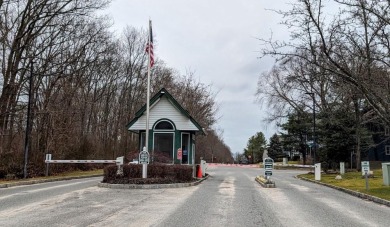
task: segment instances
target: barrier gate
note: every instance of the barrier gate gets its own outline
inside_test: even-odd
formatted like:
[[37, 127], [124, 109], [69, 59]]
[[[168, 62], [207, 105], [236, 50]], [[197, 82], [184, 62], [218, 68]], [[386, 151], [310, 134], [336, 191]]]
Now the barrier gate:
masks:
[[50, 163], [54, 164], [59, 163], [66, 163], [71, 164], [86, 163], [99, 164], [112, 163], [117, 165], [118, 166], [118, 170], [117, 174], [119, 174], [122, 172], [122, 168], [121, 168], [124, 162], [124, 156], [119, 157], [118, 156], [116, 160], [52, 160], [52, 154], [46, 154], [46, 156], [45, 163], [47, 164], [46, 169], [46, 176], [48, 176], [48, 172], [49, 166]]

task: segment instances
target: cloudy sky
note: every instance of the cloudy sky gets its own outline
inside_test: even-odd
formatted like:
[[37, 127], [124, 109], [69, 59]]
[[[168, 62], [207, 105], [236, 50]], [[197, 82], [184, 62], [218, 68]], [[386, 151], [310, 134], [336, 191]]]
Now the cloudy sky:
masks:
[[261, 107], [255, 103], [255, 94], [257, 87], [257, 82], [262, 72], [267, 71], [273, 66], [273, 59], [259, 59], [261, 43], [257, 38], [269, 38], [272, 33], [273, 38], [282, 39], [288, 38], [288, 34], [279, 23], [282, 17], [267, 9], [286, 9], [290, 6], [283, 0], [146, 0], [113, 0], [107, 12], [114, 19], [114, 29], [119, 33], [128, 25], [137, 28], [147, 29], [149, 19], [152, 19], [155, 48], [155, 56], [164, 61], [168, 66], [177, 70], [183, 75], [188, 71], [195, 72], [195, 78], [207, 85], [211, 84], [214, 92], [218, 94], [216, 100], [220, 106], [218, 114], [220, 119], [216, 128], [223, 130], [223, 138], [233, 153], [240, 152], [246, 147], [248, 139], [257, 132], [263, 132], [267, 140], [275, 133], [277, 129], [263, 121], [266, 113], [266, 106]]

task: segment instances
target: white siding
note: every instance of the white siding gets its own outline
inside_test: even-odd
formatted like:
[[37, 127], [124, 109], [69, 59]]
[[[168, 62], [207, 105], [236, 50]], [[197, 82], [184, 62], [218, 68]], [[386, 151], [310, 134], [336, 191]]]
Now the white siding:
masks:
[[[168, 99], [163, 96], [149, 111], [150, 118], [149, 119], [149, 129], [153, 129], [152, 128], [155, 122], [161, 119], [168, 119], [172, 121], [175, 125], [177, 130], [198, 131], [198, 128], [184, 115], [170, 103]], [[128, 129], [130, 130], [145, 130], [146, 120], [146, 110], [141, 117]]]

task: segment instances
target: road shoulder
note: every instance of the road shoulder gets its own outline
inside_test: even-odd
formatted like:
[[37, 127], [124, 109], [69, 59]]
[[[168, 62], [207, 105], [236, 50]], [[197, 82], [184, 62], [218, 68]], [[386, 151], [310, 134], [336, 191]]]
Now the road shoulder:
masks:
[[68, 180], [78, 179], [87, 178], [104, 176], [101, 174], [96, 174], [94, 175], [77, 176], [65, 177], [52, 178], [44, 179], [30, 179], [26, 180], [18, 181], [7, 183], [0, 183], [0, 188], [7, 188], [12, 187], [25, 185], [29, 185], [43, 183], [59, 181]]

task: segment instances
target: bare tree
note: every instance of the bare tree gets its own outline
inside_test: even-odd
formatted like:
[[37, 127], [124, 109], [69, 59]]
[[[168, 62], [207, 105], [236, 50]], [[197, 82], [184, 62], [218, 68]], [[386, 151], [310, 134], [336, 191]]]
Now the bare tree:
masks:
[[[86, 39], [77, 40], [83, 35], [76, 31], [89, 23], [93, 17], [93, 12], [107, 5], [108, 1], [103, 0], [90, 2], [73, 1], [69, 0], [57, 1], [45, 0], [47, 1], [2, 1], [0, 7], [1, 14], [0, 23], [1, 78], [0, 111], [0, 153], [6, 156], [18, 151], [20, 147], [14, 146], [22, 141], [16, 138], [22, 138], [21, 129], [17, 123], [22, 119], [25, 103], [29, 76], [33, 74], [33, 94], [37, 94], [41, 84], [49, 85], [49, 90], [36, 96], [37, 104], [47, 107], [42, 101], [42, 97], [50, 100], [50, 89], [56, 88], [53, 84], [57, 83], [58, 79], [71, 72], [70, 65], [76, 66], [76, 59], [85, 53], [85, 47], [93, 41], [88, 39], [87, 44], [83, 43]], [[34, 104], [34, 113], [38, 116], [40, 106]], [[46, 75], [58, 74], [56, 78], [50, 79], [45, 79]], [[33, 60], [34, 64], [32, 73], [29, 66]], [[92, 31], [86, 26], [86, 33]], [[61, 55], [61, 61], [55, 61]], [[16, 157], [23, 157], [20, 155], [12, 155]]]
[[[114, 158], [137, 148], [137, 137], [130, 136], [125, 126], [131, 120], [135, 113], [146, 101], [147, 54], [145, 50], [147, 35], [145, 31], [127, 27], [122, 37], [116, 38], [109, 32], [110, 20], [104, 16], [99, 16], [94, 12], [107, 6], [109, 0], [86, 1], [64, 0], [21, 1], [9, 0], [0, 2], [0, 64], [1, 68], [0, 85], [0, 155], [1, 169], [20, 171], [23, 155], [23, 143], [25, 127], [27, 103], [28, 98], [32, 97], [31, 133], [26, 133], [31, 136], [29, 166], [30, 176], [42, 174], [43, 168], [43, 154], [49, 152], [56, 158], [70, 159], [103, 158]], [[181, 77], [174, 69], [167, 67], [163, 61], [157, 58], [152, 71], [152, 93], [166, 87], [199, 122], [207, 128], [216, 122], [217, 105], [210, 87], [199, 82], [190, 77]], [[32, 93], [28, 90], [32, 78]], [[33, 70], [29, 69], [33, 62]]]
[[[386, 13], [390, 3], [383, 1], [335, 1], [342, 10], [331, 19], [324, 17], [330, 13], [326, 10], [325, 5], [320, 1], [303, 0], [293, 5], [293, 9], [287, 12], [278, 12], [288, 18], [285, 22], [286, 26], [296, 28], [290, 35], [295, 41], [290, 43], [282, 42], [267, 42], [271, 47], [264, 50], [263, 54], [276, 56], [280, 61], [293, 57], [301, 58], [309, 64], [317, 65], [322, 72], [327, 72], [333, 77], [337, 77], [341, 80], [352, 85], [365, 99], [381, 118], [385, 122], [389, 123], [389, 109], [388, 94], [383, 86], [378, 85], [390, 81], [384, 68], [388, 66], [389, 51], [387, 41], [389, 21]], [[307, 55], [301, 53], [312, 53]], [[290, 48], [287, 52], [286, 47]]]
[[[330, 111], [332, 107], [338, 100], [344, 101], [346, 105], [353, 103], [350, 108], [354, 111], [357, 133], [364, 122], [368, 120], [367, 115], [361, 111], [366, 102], [380, 119], [388, 125], [390, 124], [390, 111], [388, 86], [389, 80], [387, 69], [389, 65], [388, 31], [389, 21], [388, 10], [390, 5], [388, 1], [363, 1], [337, 0], [332, 2], [333, 6], [328, 6], [329, 2], [306, 0], [302, 0], [292, 5], [292, 9], [286, 12], [277, 11], [287, 19], [283, 22], [287, 27], [292, 28], [291, 34], [292, 42], [276, 42], [268, 40], [262, 40], [270, 46], [263, 50], [263, 54], [274, 56], [282, 65], [294, 59], [298, 59], [304, 64], [309, 65], [312, 70], [306, 71], [311, 79], [305, 84], [310, 84], [310, 92], [315, 93], [319, 104], [323, 111]], [[279, 86], [282, 91], [294, 97], [284, 101], [290, 106], [297, 106], [292, 100], [299, 98], [285, 87]], [[356, 148], [360, 149], [360, 136], [357, 135]], [[358, 150], [357, 162], [360, 163], [360, 150]], [[286, 97], [283, 93], [278, 92], [280, 97]], [[300, 89], [307, 90], [305, 86], [300, 85]], [[312, 87], [313, 78], [317, 85]], [[328, 97], [337, 98], [330, 102]], [[276, 81], [284, 81], [283, 85], [290, 84], [283, 80]], [[329, 7], [334, 13], [330, 13]], [[299, 68], [294, 71], [299, 72]], [[339, 11], [335, 10], [340, 7]]]

